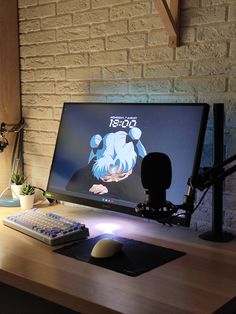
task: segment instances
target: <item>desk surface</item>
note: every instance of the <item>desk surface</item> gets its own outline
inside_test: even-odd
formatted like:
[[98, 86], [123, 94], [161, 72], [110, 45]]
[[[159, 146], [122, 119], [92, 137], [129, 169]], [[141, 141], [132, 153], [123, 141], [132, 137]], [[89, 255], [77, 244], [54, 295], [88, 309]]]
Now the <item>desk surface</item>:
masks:
[[[75, 207], [56, 206], [44, 209], [66, 216], [77, 217], [90, 229], [90, 237], [111, 231], [118, 235], [186, 252], [186, 255], [173, 261], [152, 270], [137, 277], [131, 277], [54, 253], [52, 247], [21, 233], [0, 224], [0, 281], [83, 313], [89, 313], [104, 314], [109, 313], [152, 314], [163, 313], [161, 314], [211, 313], [236, 295], [236, 240], [226, 243], [213, 243], [200, 240], [196, 232], [182, 227], [173, 227], [163, 226], [155, 222], [110, 212], [99, 211], [84, 207]], [[0, 218], [19, 210], [19, 208], [0, 208]]]

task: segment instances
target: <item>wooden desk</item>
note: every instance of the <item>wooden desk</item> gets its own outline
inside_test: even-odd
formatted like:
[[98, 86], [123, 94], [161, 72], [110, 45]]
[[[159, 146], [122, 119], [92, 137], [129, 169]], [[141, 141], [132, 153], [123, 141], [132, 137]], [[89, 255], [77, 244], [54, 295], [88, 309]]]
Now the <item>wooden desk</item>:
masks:
[[[110, 212], [98, 211], [83, 207], [78, 208], [55, 206], [48, 209], [62, 215], [77, 217], [89, 227], [91, 237], [113, 229], [115, 234], [187, 252], [186, 255], [137, 277], [131, 277], [57, 254], [51, 251], [56, 247], [51, 247], [16, 231], [1, 224], [0, 229], [0, 281], [67, 307], [85, 313], [100, 314], [113, 313], [146, 314], [211, 313], [227, 302], [236, 294], [236, 239], [229, 243], [211, 243], [199, 239], [197, 233], [181, 227], [166, 227], [157, 223]], [[0, 208], [0, 218], [19, 210], [18, 208]]]

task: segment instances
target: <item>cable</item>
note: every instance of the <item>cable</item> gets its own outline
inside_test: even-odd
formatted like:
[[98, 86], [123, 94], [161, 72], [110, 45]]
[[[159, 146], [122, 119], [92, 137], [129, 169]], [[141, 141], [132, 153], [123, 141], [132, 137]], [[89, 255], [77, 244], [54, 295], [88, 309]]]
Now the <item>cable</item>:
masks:
[[40, 190], [45, 198], [48, 200], [51, 205], [54, 204], [58, 203], [57, 202], [57, 200], [53, 198], [50, 192], [46, 191], [43, 189], [39, 187], [34, 186], [34, 188]]
[[185, 216], [185, 217], [189, 215], [191, 216], [194, 211], [199, 207], [204, 198], [210, 187], [208, 187], [204, 192], [196, 206], [194, 207], [192, 212], [182, 212], [169, 217], [164, 218], [160, 219], [155, 219], [160, 223], [167, 224], [171, 226], [172, 226], [171, 220], [175, 219], [176, 218], [181, 216]]
[[194, 209], [194, 211], [198, 208], [204, 198], [210, 187], [210, 185], [205, 191], [199, 201]]

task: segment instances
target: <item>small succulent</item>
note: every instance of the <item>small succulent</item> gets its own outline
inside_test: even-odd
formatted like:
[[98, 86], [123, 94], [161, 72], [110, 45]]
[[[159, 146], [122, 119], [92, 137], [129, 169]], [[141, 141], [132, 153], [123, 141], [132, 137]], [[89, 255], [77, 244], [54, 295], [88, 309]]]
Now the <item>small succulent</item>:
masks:
[[22, 188], [21, 193], [23, 195], [33, 195], [35, 192], [35, 187], [29, 184], [25, 184]]
[[26, 178], [22, 172], [16, 172], [18, 173], [13, 173], [12, 177], [11, 178], [11, 183], [17, 185], [21, 185], [25, 183], [26, 179]]

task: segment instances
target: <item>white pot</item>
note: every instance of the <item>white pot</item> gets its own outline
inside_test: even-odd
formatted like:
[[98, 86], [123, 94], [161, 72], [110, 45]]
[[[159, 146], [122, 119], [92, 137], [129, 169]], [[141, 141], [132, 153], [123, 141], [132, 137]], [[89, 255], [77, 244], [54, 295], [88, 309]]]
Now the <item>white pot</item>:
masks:
[[20, 197], [20, 203], [21, 207], [23, 210], [27, 210], [33, 208], [34, 203], [34, 199], [35, 195], [33, 194], [31, 195], [22, 195], [18, 196]]
[[11, 188], [12, 194], [13, 199], [19, 199], [19, 196], [21, 192], [22, 188], [23, 185], [21, 185], [11, 184]]

